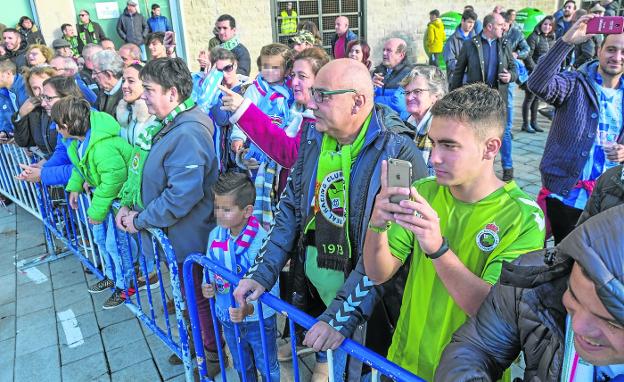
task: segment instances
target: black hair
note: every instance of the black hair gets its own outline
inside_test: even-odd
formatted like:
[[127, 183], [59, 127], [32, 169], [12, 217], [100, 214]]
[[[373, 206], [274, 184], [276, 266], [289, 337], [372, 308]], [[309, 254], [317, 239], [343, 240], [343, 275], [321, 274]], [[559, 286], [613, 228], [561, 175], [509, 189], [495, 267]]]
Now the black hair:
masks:
[[65, 32], [65, 31], [68, 26], [72, 26], [72, 25], [68, 23], [65, 23], [61, 25], [61, 31], [64, 32]]
[[153, 40], [157, 40], [162, 44], [164, 44], [165, 37], [165, 33], [163, 32], [153, 32], [147, 36], [147, 44], [149, 45]]
[[236, 28], [236, 22], [233, 16], [232, 16], [228, 14], [223, 14], [218, 17], [217, 22], [229, 21], [229, 24], [230, 28]]
[[468, 9], [469, 10], [465, 10], [462, 14], [462, 20], [467, 20], [472, 19], [470, 20], [476, 21], [478, 18], [477, 14], [473, 11]]
[[247, 174], [239, 172], [227, 172], [220, 175], [216, 183], [212, 186], [212, 190], [215, 195], [233, 195], [235, 205], [242, 209], [250, 205], [253, 206], [255, 202], [256, 193], [255, 192], [255, 188], [253, 183]]
[[436, 17], [440, 17], [440, 13], [439, 10], [435, 9], [429, 12], [430, 17], [432, 15], [434, 15]]
[[166, 89], [177, 88], [179, 95], [179, 101], [182, 102], [191, 96], [193, 86], [192, 81], [191, 74], [185, 62], [180, 58], [160, 58], [149, 61], [141, 71], [140, 76], [142, 81], [151, 81], [156, 83]]

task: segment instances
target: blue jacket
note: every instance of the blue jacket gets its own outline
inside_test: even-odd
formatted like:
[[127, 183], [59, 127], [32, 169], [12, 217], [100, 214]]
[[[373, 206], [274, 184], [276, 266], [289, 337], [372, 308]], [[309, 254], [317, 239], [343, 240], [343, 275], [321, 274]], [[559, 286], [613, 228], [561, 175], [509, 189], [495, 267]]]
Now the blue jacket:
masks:
[[413, 67], [406, 57], [401, 63], [394, 68], [390, 74], [387, 74], [388, 68], [381, 64], [374, 69], [372, 73], [381, 73], [384, 77], [384, 86], [380, 88], [375, 86], [375, 103], [388, 106], [400, 115], [401, 119], [405, 120], [408, 118], [409, 114], [406, 109], [405, 97], [402, 92], [402, 88], [399, 83], [409, 74]]
[[[346, 50], [349, 42], [357, 39], [358, 38], [356, 34], [348, 28], [346, 35], [346, 38], [344, 46], [345, 52], [344, 51], [345, 57], [348, 53]], [[339, 37], [336, 33], [335, 33], [331, 41], [331, 56], [335, 58], [334, 48], [335, 50], [335, 45]]]
[[153, 16], [149, 18], [148, 18], [147, 22], [149, 29], [150, 33], [157, 32], [163, 32], [170, 31], [172, 30], [169, 24], [168, 18], [164, 16]]
[[96, 101], [97, 99], [97, 95], [84, 81], [78, 73], [74, 77], [78, 86], [82, 93], [84, 97], [91, 105], [91, 106], [95, 106]]
[[[380, 173], [381, 161], [390, 158], [398, 158], [412, 162], [414, 180], [426, 176], [427, 170], [422, 157], [411, 138], [405, 135], [409, 130], [392, 110], [382, 105], [375, 105], [363, 146], [353, 166], [350, 179], [349, 235], [352, 251], [350, 272], [345, 272], [345, 282], [335, 299], [319, 319], [329, 323], [346, 337], [351, 337], [358, 325], [368, 320], [385, 285], [375, 287], [365, 275], [362, 254], [364, 241], [375, 198], [380, 189]], [[268, 290], [274, 285], [284, 264], [290, 259], [294, 277], [292, 303], [299, 308], [306, 308], [305, 295], [308, 287], [303, 268], [305, 263], [304, 230], [311, 213], [311, 205], [314, 195], [318, 162], [323, 134], [317, 131], [313, 123], [308, 123], [303, 129], [299, 154], [279, 203], [274, 223], [255, 263], [245, 276], [258, 282]], [[398, 318], [403, 285], [399, 285], [402, 291], [390, 294], [383, 300], [390, 317]], [[355, 295], [356, 288], [364, 293]], [[398, 296], [398, 301], [387, 301]], [[346, 321], [336, 319], [343, 316]]]
[[589, 77], [587, 69], [594, 61], [581, 66], [577, 71], [561, 71], [562, 63], [570, 52], [574, 49], [574, 45], [568, 44], [559, 39], [554, 45], [541, 59], [529, 78], [527, 85], [528, 89], [546, 102], [555, 106], [556, 110], [540, 166], [541, 177], [543, 186], [555, 193], [566, 197], [578, 181], [589, 154], [594, 143], [599, 119], [599, 105], [596, 92], [592, 86], [593, 79]]
[[11, 120], [13, 114], [18, 111], [22, 104], [28, 99], [28, 95], [26, 91], [22, 75], [15, 74], [13, 85], [10, 89], [4, 88], [0, 88], [0, 132], [5, 132], [12, 133], [14, 129]]
[[[67, 154], [66, 146], [71, 142], [70, 140], [66, 141], [59, 136], [54, 153], [52, 155], [44, 164], [41, 173], [41, 180], [43, 184], [51, 186], [54, 185], [61, 185], [65, 186], [71, 176], [73, 166]], [[56, 129], [56, 123], [52, 123], [49, 129]]]

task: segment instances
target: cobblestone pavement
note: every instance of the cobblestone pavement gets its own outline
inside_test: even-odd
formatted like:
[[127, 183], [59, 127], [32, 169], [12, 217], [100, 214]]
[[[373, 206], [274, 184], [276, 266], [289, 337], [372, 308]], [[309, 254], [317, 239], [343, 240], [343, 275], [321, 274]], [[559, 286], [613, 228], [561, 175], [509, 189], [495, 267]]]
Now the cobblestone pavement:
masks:
[[[106, 294], [91, 295], [86, 291], [87, 284], [93, 281], [92, 276], [85, 275], [79, 261], [73, 255], [23, 271], [18, 270], [17, 263], [46, 253], [41, 223], [22, 209], [11, 206], [0, 210], [0, 381], [134, 381], [183, 381], [183, 367], [168, 365], [167, 358], [170, 353], [162, 342], [147, 329], [124, 307], [103, 312], [101, 306]], [[513, 156], [516, 180], [520, 187], [535, 197], [540, 187], [538, 167], [547, 133], [529, 134], [518, 131], [521, 124], [520, 104], [523, 94], [517, 93], [515, 103]], [[313, 355], [303, 360], [300, 367], [302, 380], [308, 380], [314, 359]], [[282, 380], [290, 380], [291, 366], [282, 362]], [[546, 120], [540, 119], [542, 128], [549, 126]], [[237, 380], [230, 369], [228, 380]], [[496, 167], [500, 174], [500, 163]]]

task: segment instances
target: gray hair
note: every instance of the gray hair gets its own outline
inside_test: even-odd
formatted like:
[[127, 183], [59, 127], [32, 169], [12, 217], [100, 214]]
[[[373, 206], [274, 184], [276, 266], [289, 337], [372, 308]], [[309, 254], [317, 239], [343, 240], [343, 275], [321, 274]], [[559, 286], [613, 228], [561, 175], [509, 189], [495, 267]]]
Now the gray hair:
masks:
[[82, 55], [85, 60], [92, 60], [94, 54], [98, 52], [103, 50], [103, 48], [99, 45], [90, 43], [85, 45], [82, 51]]
[[101, 71], [110, 71], [115, 78], [121, 78], [123, 74], [124, 64], [121, 58], [116, 52], [107, 50], [102, 50], [94, 55], [92, 60], [95, 67]]
[[442, 70], [434, 66], [428, 65], [416, 65], [404, 79], [400, 82], [400, 86], [405, 87], [415, 79], [418, 77], [426, 78], [427, 82], [432, 94], [436, 95], [440, 98], [444, 97], [448, 91], [448, 85], [446, 76]]
[[79, 71], [78, 66], [74, 59], [70, 57], [56, 56], [52, 59], [54, 60], [58, 60], [62, 62], [63, 69], [67, 70], [72, 72], [72, 74], [75, 74]]

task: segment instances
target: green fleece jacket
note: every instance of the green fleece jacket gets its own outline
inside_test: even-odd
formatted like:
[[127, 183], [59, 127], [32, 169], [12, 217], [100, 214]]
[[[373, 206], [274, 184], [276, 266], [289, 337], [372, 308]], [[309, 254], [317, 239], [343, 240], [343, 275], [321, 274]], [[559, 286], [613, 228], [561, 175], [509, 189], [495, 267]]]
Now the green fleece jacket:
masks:
[[132, 148], [120, 135], [120, 126], [116, 120], [105, 112], [91, 111], [90, 116], [91, 129], [90, 130], [88, 144], [83, 157], [79, 158], [78, 149], [79, 140], [73, 140], [67, 150], [68, 155], [73, 165], [72, 174], [67, 185], [66, 190], [70, 192], [82, 192], [85, 180], [90, 186], [96, 187], [87, 214], [93, 221], [103, 221], [111, 207], [112, 202], [116, 197], [127, 177], [127, 170]]

